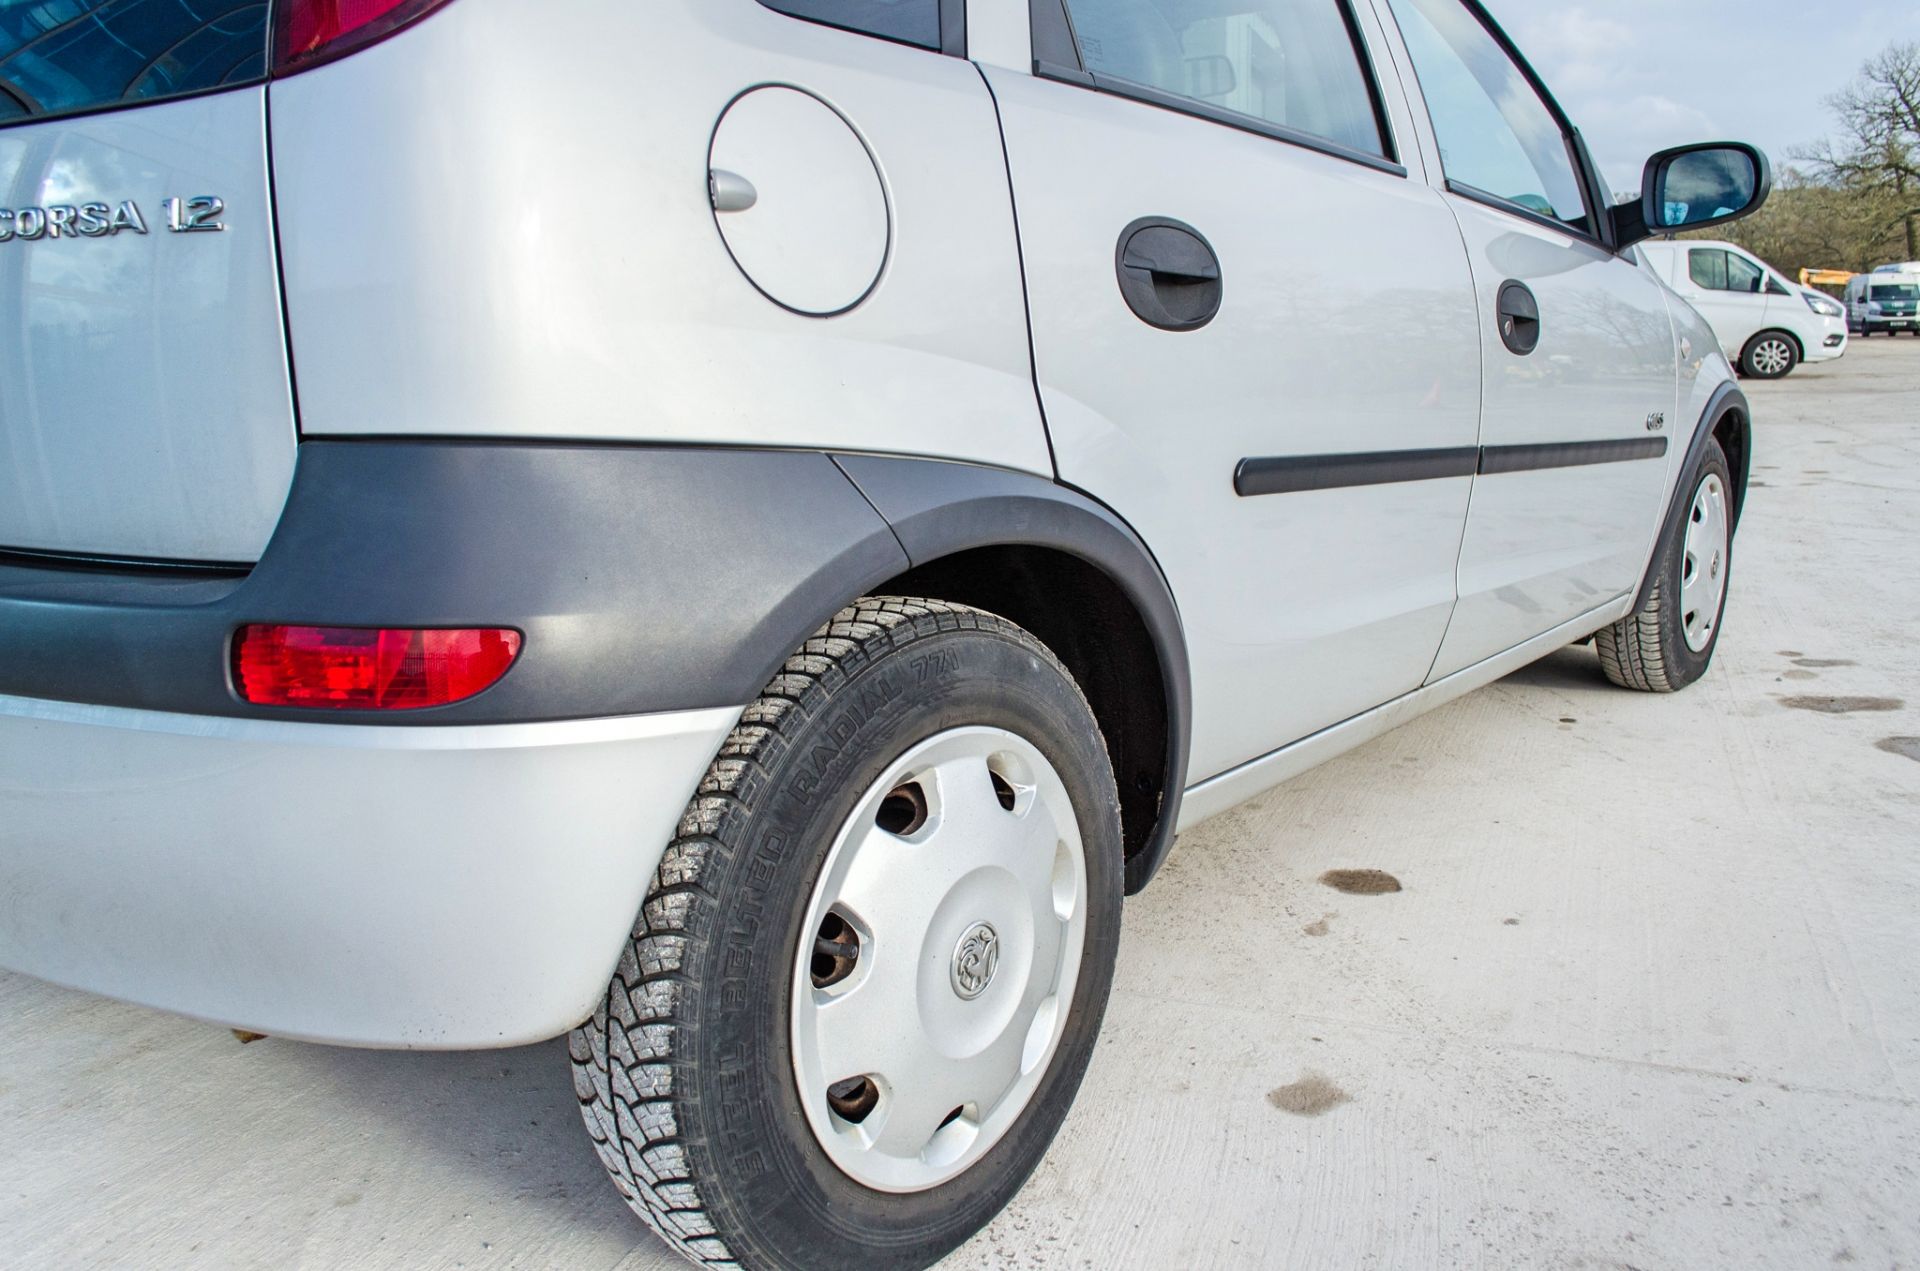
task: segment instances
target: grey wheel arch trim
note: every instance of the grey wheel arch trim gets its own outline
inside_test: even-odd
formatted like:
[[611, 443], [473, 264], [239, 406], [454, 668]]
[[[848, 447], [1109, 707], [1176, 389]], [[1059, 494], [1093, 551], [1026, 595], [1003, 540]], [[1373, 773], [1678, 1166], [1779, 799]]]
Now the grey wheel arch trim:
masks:
[[[905, 568], [907, 559], [887, 526], [824, 453], [606, 445], [383, 439], [303, 442], [288, 503], [261, 561], [240, 579], [201, 579], [0, 565], [0, 624], [10, 655], [0, 661], [0, 694], [199, 715], [407, 727], [511, 723], [621, 716], [732, 706], [753, 700], [792, 650], [850, 597]], [[361, 627], [513, 627], [526, 637], [522, 654], [498, 685], [467, 701], [434, 710], [379, 713], [264, 708], [243, 702], [229, 683], [228, 649], [235, 629], [249, 623]]]
[[1125, 879], [1126, 893], [1135, 895], [1149, 883], [1172, 847], [1186, 775], [1191, 738], [1191, 685], [1186, 641], [1176, 602], [1160, 567], [1143, 541], [1115, 513], [1082, 493], [1038, 476], [955, 462], [840, 454], [835, 460], [893, 530], [907, 556], [916, 567], [974, 548], [1013, 546], [1049, 548], [1080, 558], [1114, 582], [1134, 606], [1155, 645], [1166, 702], [1167, 748], [1158, 818], [1145, 842], [1128, 854]]
[[1739, 442], [1738, 453], [1727, 454], [1735, 488], [1732, 494], [1730, 536], [1737, 531], [1748, 486], [1752, 448], [1752, 417], [1748, 400], [1734, 381], [1727, 381], [1714, 393], [1701, 417], [1679, 470], [1680, 476], [1671, 495], [1638, 590], [1631, 613], [1645, 613], [1655, 581], [1654, 571], [1660, 559], [1660, 545], [1667, 541], [1691, 506], [1694, 480], [1709, 443], [1731, 417]]
[[[525, 723], [739, 706], [756, 698], [792, 652], [848, 602], [921, 565], [970, 549], [1007, 545], [1057, 549], [1084, 561], [1111, 581], [1134, 607], [1154, 644], [1166, 696], [1167, 756], [1157, 821], [1128, 857], [1128, 890], [1143, 887], [1170, 847], [1186, 770], [1191, 710], [1186, 644], [1172, 594], [1145, 544], [1107, 508], [1044, 477], [946, 461], [752, 449], [392, 438], [303, 442], [283, 519], [259, 564], [229, 577], [134, 572], [0, 561], [0, 695], [194, 715], [405, 727]], [[451, 707], [411, 712], [293, 711], [248, 705], [229, 684], [229, 640], [244, 623], [374, 627], [514, 626], [527, 637], [520, 659], [495, 688]]]

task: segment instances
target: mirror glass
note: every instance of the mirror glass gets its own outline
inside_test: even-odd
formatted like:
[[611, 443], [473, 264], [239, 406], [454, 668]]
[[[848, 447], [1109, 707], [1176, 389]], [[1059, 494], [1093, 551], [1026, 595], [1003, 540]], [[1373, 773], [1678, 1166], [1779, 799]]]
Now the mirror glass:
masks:
[[1751, 206], [1758, 192], [1759, 174], [1753, 158], [1744, 151], [1732, 148], [1711, 148], [1680, 154], [1669, 159], [1663, 167], [1656, 188], [1654, 208], [1661, 229], [1680, 229], [1737, 215]]

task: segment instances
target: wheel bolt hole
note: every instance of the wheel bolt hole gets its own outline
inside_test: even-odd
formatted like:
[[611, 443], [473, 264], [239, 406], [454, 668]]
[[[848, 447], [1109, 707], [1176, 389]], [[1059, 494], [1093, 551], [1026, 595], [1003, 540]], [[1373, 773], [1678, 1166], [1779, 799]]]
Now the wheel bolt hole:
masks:
[[900, 836], [911, 836], [926, 825], [929, 815], [929, 806], [925, 791], [918, 782], [898, 786], [885, 797], [876, 816], [876, 823], [882, 830]]
[[815, 989], [827, 988], [846, 980], [852, 973], [858, 961], [860, 946], [858, 933], [839, 913], [830, 912], [822, 922], [816, 936], [810, 962], [810, 978]]
[[997, 800], [1004, 811], [1013, 811], [1016, 803], [1017, 795], [1013, 786], [998, 772], [990, 772], [991, 781]]
[[860, 1124], [872, 1113], [879, 1100], [879, 1086], [868, 1076], [861, 1076], [836, 1083], [828, 1088], [827, 1097], [829, 1104], [836, 1116], [851, 1124]]

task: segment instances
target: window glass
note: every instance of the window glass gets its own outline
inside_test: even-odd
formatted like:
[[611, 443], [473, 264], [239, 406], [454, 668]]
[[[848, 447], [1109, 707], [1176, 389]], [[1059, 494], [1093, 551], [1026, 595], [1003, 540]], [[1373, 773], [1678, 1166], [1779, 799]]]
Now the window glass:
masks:
[[1728, 291], [1728, 258], [1725, 250], [1711, 249], [1692, 249], [1689, 258], [1689, 270], [1692, 281], [1703, 289]]
[[266, 73], [268, 4], [263, 0], [0, 0], [0, 123], [143, 101], [153, 101], [261, 79]]
[[1870, 287], [1869, 299], [1876, 301], [1913, 301], [1920, 298], [1920, 285], [1908, 284], [1875, 284]]
[[1128, 82], [1330, 141], [1351, 150], [1383, 157], [1386, 153], [1370, 86], [1340, 0], [1069, 0], [1068, 6], [1085, 68], [1099, 78]]
[[760, 0], [768, 7], [790, 15], [887, 39], [909, 43], [936, 50], [941, 48], [940, 0]]
[[1760, 294], [1764, 290], [1766, 279], [1764, 271], [1752, 261], [1733, 253], [1725, 253], [1727, 260], [1727, 290], [1743, 293]]
[[1449, 180], [1587, 231], [1587, 211], [1567, 139], [1543, 99], [1475, 15], [1457, 0], [1390, 0], [1420, 81]]

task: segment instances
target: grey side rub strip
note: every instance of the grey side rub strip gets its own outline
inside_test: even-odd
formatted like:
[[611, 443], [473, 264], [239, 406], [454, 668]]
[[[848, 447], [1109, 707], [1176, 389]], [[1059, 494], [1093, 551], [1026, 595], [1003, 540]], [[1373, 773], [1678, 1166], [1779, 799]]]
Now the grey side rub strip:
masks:
[[1669, 446], [1666, 437], [1548, 444], [1393, 451], [1338, 455], [1247, 458], [1235, 470], [1235, 493], [1248, 497], [1410, 482], [1474, 475], [1492, 475], [1547, 469], [1636, 461], [1664, 457]]
[[1481, 453], [1474, 447], [1298, 457], [1243, 458], [1235, 473], [1235, 492], [1245, 497], [1419, 481], [1473, 475]]
[[1483, 475], [1637, 461], [1665, 457], [1669, 444], [1667, 437], [1653, 438], [1489, 447], [1482, 450], [1478, 472]]

